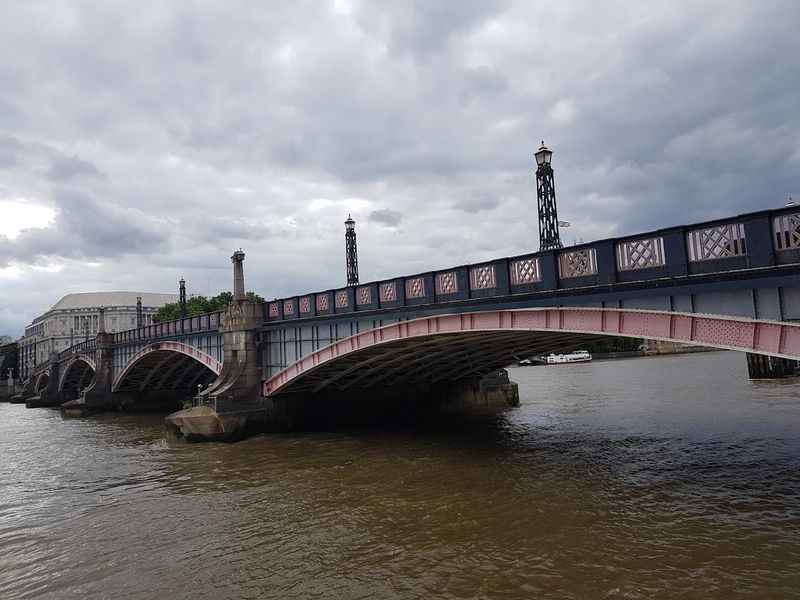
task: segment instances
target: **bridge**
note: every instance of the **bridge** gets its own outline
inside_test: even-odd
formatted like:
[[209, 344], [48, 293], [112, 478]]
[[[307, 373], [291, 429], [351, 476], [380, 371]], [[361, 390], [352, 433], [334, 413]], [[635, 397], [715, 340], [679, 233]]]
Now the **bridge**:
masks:
[[259, 303], [248, 298], [244, 291], [243, 252], [233, 253], [234, 299], [225, 311], [110, 334], [104, 333], [55, 355], [32, 373], [25, 385], [29, 406], [60, 405], [67, 411], [82, 413], [117, 407], [164, 407], [192, 397], [194, 406], [168, 417], [169, 426], [190, 438], [222, 438], [236, 435], [254, 423], [291, 427], [326, 407], [348, 404], [355, 412], [384, 403], [407, 408], [409, 401], [436, 402], [449, 409], [514, 402], [514, 384], [488, 377], [520, 356], [574, 348], [587, 341], [613, 336], [647, 338], [747, 352], [753, 378], [780, 374], [787, 360], [800, 360], [800, 355], [800, 216], [795, 206], [588, 243], [324, 290]]

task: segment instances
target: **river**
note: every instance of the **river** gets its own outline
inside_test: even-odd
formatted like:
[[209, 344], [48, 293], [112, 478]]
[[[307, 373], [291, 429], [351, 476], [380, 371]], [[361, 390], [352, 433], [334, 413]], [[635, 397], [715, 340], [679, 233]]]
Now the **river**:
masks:
[[56, 411], [0, 403], [0, 598], [154, 598], [186, 599], [259, 598], [643, 598], [800, 598], [800, 381], [749, 382], [742, 354], [718, 352], [565, 366], [510, 369], [511, 378], [520, 384], [521, 406], [497, 418], [413, 430], [371, 429], [347, 432], [263, 435], [234, 444], [188, 444], [164, 440], [163, 416], [111, 414], [65, 421]]

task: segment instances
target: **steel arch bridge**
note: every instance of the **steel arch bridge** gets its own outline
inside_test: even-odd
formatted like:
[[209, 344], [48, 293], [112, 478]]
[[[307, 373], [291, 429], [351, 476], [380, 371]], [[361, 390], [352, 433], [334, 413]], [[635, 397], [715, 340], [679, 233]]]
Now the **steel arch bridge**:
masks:
[[[76, 393], [99, 406], [112, 406], [118, 396], [135, 397], [158, 391], [191, 398], [197, 385], [210, 385], [196, 400], [220, 413], [240, 414], [268, 409], [271, 399], [327, 392], [346, 393], [368, 387], [396, 388], [479, 377], [512, 362], [516, 356], [576, 347], [600, 336], [638, 337], [728, 349], [778, 359], [800, 360], [796, 321], [800, 323], [800, 209], [787, 207], [546, 251], [519, 255], [260, 302], [248, 299], [241, 289], [225, 312], [200, 315], [111, 334], [105, 333], [58, 354], [29, 374], [27, 389], [60, 403]], [[240, 269], [244, 253], [235, 253]]]
[[531, 308], [511, 310], [497, 310], [426, 317], [396, 323], [356, 334], [315, 351], [264, 381], [264, 396], [301, 392], [318, 392], [331, 387], [343, 392], [351, 388], [416, 384], [422, 382], [456, 381], [469, 376], [482, 376], [512, 363], [518, 357], [574, 348], [585, 342], [607, 336], [642, 338], [763, 354], [788, 359], [800, 359], [800, 325], [727, 317], [629, 309], [561, 308]]
[[220, 330], [220, 313], [212, 313], [153, 325], [112, 334], [100, 333], [97, 338], [76, 345], [60, 353], [51, 356], [51, 360], [35, 369], [27, 381], [26, 389], [27, 395], [34, 398], [28, 406], [57, 406], [67, 402], [94, 396], [127, 397], [126, 403], [136, 405], [136, 399], [130, 400], [131, 396], [142, 397], [152, 392], [158, 392], [180, 398], [190, 398], [197, 385], [209, 384], [220, 372], [223, 353], [223, 344]]

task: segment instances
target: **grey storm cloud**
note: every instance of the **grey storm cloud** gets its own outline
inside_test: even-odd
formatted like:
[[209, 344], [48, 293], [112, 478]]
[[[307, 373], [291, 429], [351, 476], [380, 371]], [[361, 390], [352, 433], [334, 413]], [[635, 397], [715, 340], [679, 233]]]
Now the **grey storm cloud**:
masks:
[[58, 156], [53, 159], [46, 175], [48, 179], [58, 182], [69, 180], [82, 175], [93, 177], [100, 177], [101, 173], [92, 163], [81, 159], [76, 156], [69, 157], [65, 156]]
[[0, 236], [0, 266], [15, 261], [23, 262], [42, 263], [53, 257], [94, 260], [134, 253], [148, 253], [159, 249], [167, 238], [164, 226], [135, 209], [120, 207], [73, 190], [57, 190], [53, 193], [59, 208], [53, 225], [43, 229], [35, 228], [24, 230], [14, 241]]
[[[542, 137], [553, 150], [560, 218], [572, 222], [567, 234], [587, 240], [781, 205], [789, 192], [800, 197], [800, 116], [796, 108], [800, 87], [800, 4], [791, 0], [757, 4], [744, 0], [655, 3], [567, 1], [557, 3], [421, 0], [399, 3], [340, 0], [263, 4], [203, 0], [139, 5], [133, 14], [122, 0], [46, 2], [34, 0], [0, 5], [0, 35], [8, 49], [0, 58], [0, 201], [20, 199], [56, 210], [54, 223], [0, 239], [0, 333], [19, 333], [26, 322], [67, 292], [94, 289], [172, 290], [182, 275], [198, 293], [229, 288], [230, 251], [243, 246], [248, 286], [270, 298], [343, 283], [342, 223], [348, 212], [369, 217], [358, 222], [361, 277], [366, 280], [535, 250], [537, 223], [533, 155]], [[396, 227], [389, 241], [385, 226]]]
[[389, 209], [381, 209], [372, 211], [369, 215], [369, 221], [379, 223], [390, 227], [395, 227], [399, 225], [403, 218], [402, 213]]

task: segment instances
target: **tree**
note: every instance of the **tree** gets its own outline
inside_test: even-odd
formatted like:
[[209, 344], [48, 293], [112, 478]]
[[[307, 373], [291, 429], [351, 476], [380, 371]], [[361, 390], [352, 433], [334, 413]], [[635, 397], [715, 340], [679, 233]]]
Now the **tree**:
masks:
[[[233, 298], [233, 294], [226, 291], [210, 298], [200, 295], [193, 295], [187, 299], [187, 316], [194, 316], [224, 310]], [[153, 317], [154, 322], [162, 322], [179, 319], [181, 316], [179, 302], [164, 304]], [[256, 302], [264, 302], [263, 298], [253, 292], [247, 292], [247, 298]]]

